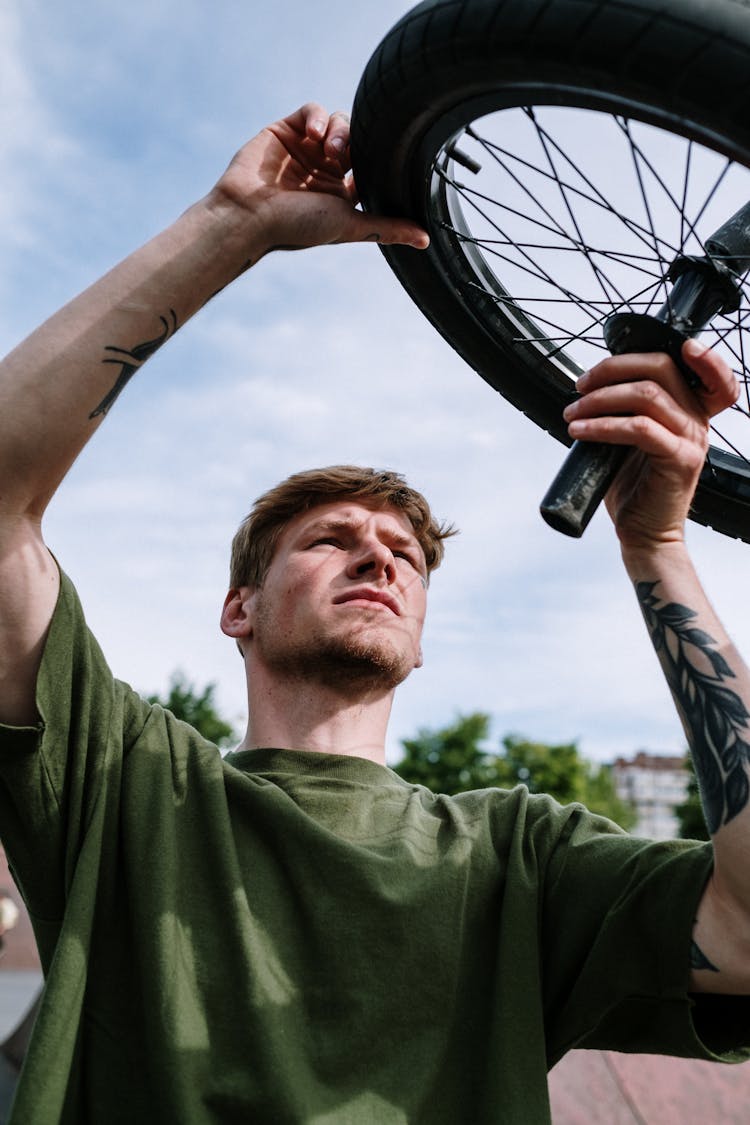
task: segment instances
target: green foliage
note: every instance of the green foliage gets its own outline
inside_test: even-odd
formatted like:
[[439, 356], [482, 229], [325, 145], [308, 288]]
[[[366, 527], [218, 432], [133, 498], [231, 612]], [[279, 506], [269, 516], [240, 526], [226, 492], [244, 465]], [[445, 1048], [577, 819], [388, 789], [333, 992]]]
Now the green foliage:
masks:
[[575, 743], [553, 745], [531, 742], [514, 735], [507, 735], [502, 741], [504, 752], [501, 759], [507, 779], [506, 785], [525, 784], [532, 793], [547, 793], [562, 803], [583, 801], [586, 790], [587, 764], [580, 756]]
[[611, 770], [608, 766], [587, 763], [588, 773], [583, 803], [592, 811], [608, 818], [629, 832], [635, 826], [637, 819], [637, 812], [632, 802], [620, 798], [617, 794]]
[[494, 767], [494, 757], [480, 745], [488, 739], [490, 716], [483, 713], [474, 713], [467, 716], [459, 716], [454, 724], [439, 730], [420, 728], [415, 739], [403, 740], [404, 758], [393, 768], [408, 782], [425, 786], [433, 791], [451, 794], [499, 784]]
[[171, 677], [168, 694], [164, 697], [153, 695], [148, 697], [148, 702], [160, 704], [177, 718], [190, 724], [205, 738], [224, 749], [236, 741], [236, 735], [231, 725], [219, 716], [215, 706], [214, 696], [216, 685], [210, 682], [201, 692], [192, 684], [181, 671], [175, 671]]
[[503, 753], [498, 754], [488, 748], [489, 716], [483, 712], [458, 717], [454, 723], [442, 729], [420, 729], [415, 739], [403, 740], [404, 758], [393, 768], [407, 781], [425, 786], [435, 792], [452, 794], [483, 787], [510, 788], [522, 782], [533, 793], [546, 793], [564, 804], [578, 800], [592, 811], [608, 817], [625, 828], [632, 828], [636, 819], [633, 807], [617, 797], [612, 777], [608, 768], [591, 763], [581, 757], [575, 743], [554, 745], [532, 742], [510, 734], [502, 740]]
[[685, 801], [674, 809], [679, 825], [678, 830], [680, 838], [698, 840], [709, 840], [709, 835], [702, 807], [699, 788], [691, 756], [687, 754], [685, 765], [690, 774]]

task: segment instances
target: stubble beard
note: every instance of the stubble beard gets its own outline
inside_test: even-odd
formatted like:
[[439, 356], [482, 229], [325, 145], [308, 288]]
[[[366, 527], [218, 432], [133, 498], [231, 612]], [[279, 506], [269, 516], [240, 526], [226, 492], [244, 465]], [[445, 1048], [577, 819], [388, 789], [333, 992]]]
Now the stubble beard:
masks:
[[406, 679], [414, 665], [405, 652], [387, 640], [367, 636], [367, 630], [341, 635], [323, 633], [309, 635], [302, 644], [285, 644], [275, 637], [269, 643], [267, 636], [274, 636], [271, 630], [266, 634], [261, 626], [254, 635], [258, 653], [268, 668], [281, 678], [294, 682], [318, 685], [335, 691], [347, 697], [354, 697], [391, 691]]
[[403, 653], [396, 650], [394, 646], [357, 637], [339, 638], [319, 638], [317, 649], [312, 647], [308, 655], [301, 654], [306, 678], [315, 680], [326, 687], [343, 690], [348, 694], [367, 694], [391, 691], [406, 679], [412, 667]]

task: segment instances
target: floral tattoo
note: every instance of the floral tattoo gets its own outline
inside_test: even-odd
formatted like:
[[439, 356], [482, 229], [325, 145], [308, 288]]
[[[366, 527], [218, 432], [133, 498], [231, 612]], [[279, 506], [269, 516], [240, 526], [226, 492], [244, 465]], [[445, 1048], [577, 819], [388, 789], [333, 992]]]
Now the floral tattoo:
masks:
[[694, 762], [709, 832], [713, 835], [742, 811], [750, 799], [748, 723], [750, 715], [742, 699], [726, 683], [736, 676], [724, 658], [715, 648], [716, 640], [693, 624], [698, 613], [681, 604], [664, 602], [655, 592], [658, 582], [637, 582], [636, 591], [656, 652], [662, 663], [666, 678], [684, 722]]

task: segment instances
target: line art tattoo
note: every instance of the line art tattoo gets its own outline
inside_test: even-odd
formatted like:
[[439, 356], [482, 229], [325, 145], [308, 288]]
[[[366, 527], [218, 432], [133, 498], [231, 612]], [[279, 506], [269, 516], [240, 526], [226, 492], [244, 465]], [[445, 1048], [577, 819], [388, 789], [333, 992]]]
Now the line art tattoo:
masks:
[[696, 770], [704, 813], [709, 831], [713, 835], [746, 807], [750, 798], [750, 781], [747, 770], [750, 759], [750, 744], [747, 740], [747, 726], [750, 715], [739, 695], [728, 687], [726, 681], [736, 676], [721, 654], [714, 650], [716, 640], [692, 623], [698, 614], [684, 605], [664, 602], [654, 592], [659, 582], [637, 582], [636, 591], [654, 647], [661, 661], [667, 681], [683, 719]]
[[89, 415], [90, 420], [107, 414], [109, 410], [132, 377], [141, 367], [177, 329], [177, 319], [174, 309], [169, 309], [169, 318], [159, 317], [163, 330], [156, 338], [140, 343], [130, 350], [111, 345], [105, 346], [105, 351], [114, 354], [104, 357], [102, 363], [119, 365], [121, 370], [112, 388], [93, 411]]

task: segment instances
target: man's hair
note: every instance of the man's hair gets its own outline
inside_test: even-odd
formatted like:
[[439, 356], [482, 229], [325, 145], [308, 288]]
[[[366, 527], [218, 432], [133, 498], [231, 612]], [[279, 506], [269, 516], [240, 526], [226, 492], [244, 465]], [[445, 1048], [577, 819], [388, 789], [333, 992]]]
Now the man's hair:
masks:
[[295, 473], [259, 497], [235, 534], [231, 548], [230, 584], [232, 588], [261, 585], [271, 564], [279, 537], [288, 523], [298, 514], [334, 501], [357, 501], [377, 509], [389, 506], [400, 510], [408, 518], [425, 557], [428, 575], [440, 565], [444, 552], [444, 540], [457, 532], [453, 526], [436, 521], [424, 496], [409, 486], [401, 475], [396, 472], [348, 465], [340, 465]]

